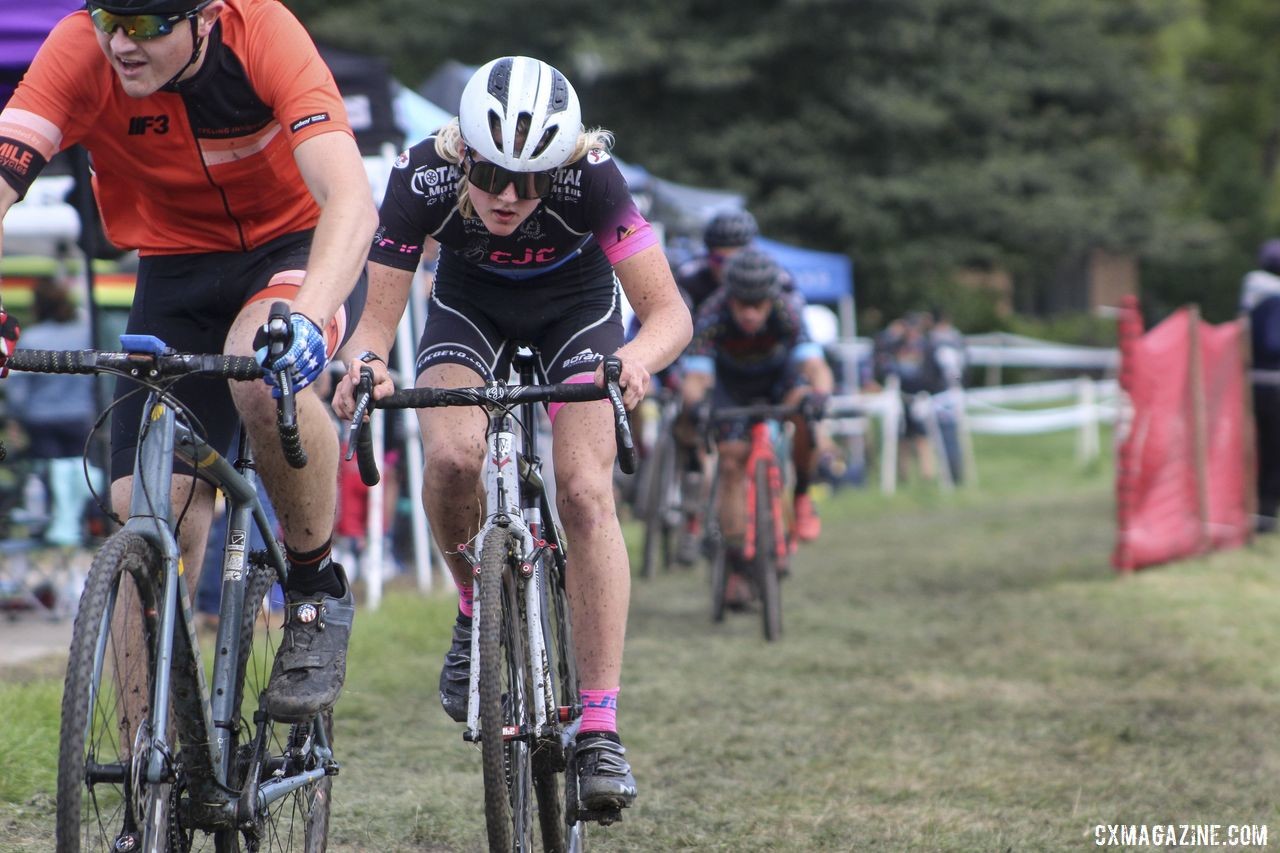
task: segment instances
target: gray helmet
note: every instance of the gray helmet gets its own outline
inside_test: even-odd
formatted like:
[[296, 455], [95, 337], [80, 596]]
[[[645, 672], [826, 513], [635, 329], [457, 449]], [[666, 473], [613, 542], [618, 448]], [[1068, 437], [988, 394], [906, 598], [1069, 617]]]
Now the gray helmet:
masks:
[[714, 216], [704, 230], [703, 239], [705, 245], [708, 249], [741, 247], [750, 244], [759, 234], [759, 228], [753, 215], [745, 210], [727, 210]]
[[747, 247], [731, 256], [726, 262], [723, 271], [723, 277], [730, 296], [743, 302], [754, 303], [776, 297], [781, 291], [785, 273], [771, 255], [757, 248]]
[[562, 73], [545, 62], [525, 56], [508, 56], [493, 60], [480, 67], [464, 87], [459, 108], [459, 128], [466, 144], [492, 162], [511, 171], [522, 172], [546, 171], [565, 165], [577, 147], [582, 128], [580, 102], [572, 86]]

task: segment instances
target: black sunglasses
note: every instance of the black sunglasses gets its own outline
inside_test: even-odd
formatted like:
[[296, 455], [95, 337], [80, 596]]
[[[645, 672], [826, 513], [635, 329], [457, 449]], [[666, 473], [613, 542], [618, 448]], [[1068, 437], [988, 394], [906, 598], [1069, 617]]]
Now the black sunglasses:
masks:
[[553, 180], [553, 171], [533, 172], [515, 172], [487, 161], [477, 161], [469, 148], [465, 156], [467, 167], [466, 173], [469, 182], [482, 191], [496, 195], [501, 194], [509, 184], [514, 184], [517, 197], [523, 199], [541, 199], [550, 194]]

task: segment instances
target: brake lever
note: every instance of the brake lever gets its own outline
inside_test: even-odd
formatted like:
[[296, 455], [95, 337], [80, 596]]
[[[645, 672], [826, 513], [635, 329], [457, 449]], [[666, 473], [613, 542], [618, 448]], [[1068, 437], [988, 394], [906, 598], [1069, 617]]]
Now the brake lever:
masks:
[[[296, 399], [291, 379], [286, 370], [272, 372], [282, 395], [278, 398], [277, 423], [285, 459], [291, 467], [299, 469], [307, 465], [307, 456], [301, 442], [296, 413]], [[272, 305], [266, 329], [269, 358], [274, 361], [286, 351], [289, 338], [289, 305], [282, 301], [277, 301]]]
[[358, 453], [357, 460], [362, 482], [367, 486], [374, 486], [381, 480], [373, 452], [371, 433], [364, 422], [366, 416], [370, 414], [373, 402], [373, 373], [370, 367], [362, 366], [360, 370], [361, 377], [356, 386], [355, 408], [348, 432], [348, 438], [345, 459], [349, 461], [353, 455]]
[[607, 395], [614, 408], [615, 430], [619, 465], [624, 474], [634, 474], [639, 464], [628, 415], [623, 400], [622, 392], [619, 384], [622, 364], [615, 354], [604, 358], [604, 373]]

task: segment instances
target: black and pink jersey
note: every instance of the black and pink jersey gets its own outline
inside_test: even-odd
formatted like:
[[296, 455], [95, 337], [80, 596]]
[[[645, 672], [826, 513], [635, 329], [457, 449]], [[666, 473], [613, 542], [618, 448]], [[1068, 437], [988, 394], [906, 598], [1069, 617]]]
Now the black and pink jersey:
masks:
[[442, 246], [442, 268], [454, 259], [507, 279], [516, 280], [545, 276], [575, 261], [595, 269], [604, 258], [611, 265], [657, 243], [657, 235], [637, 209], [622, 174], [608, 153], [594, 150], [581, 159], [556, 170], [551, 193], [510, 236], [497, 236], [488, 231], [479, 218], [463, 218], [458, 208], [457, 185], [462, 175], [461, 167], [443, 159], [435, 152], [435, 137], [429, 137], [400, 155], [390, 175], [369, 259], [398, 269], [416, 270], [428, 236]]
[[693, 337], [680, 362], [685, 371], [713, 374], [719, 384], [744, 392], [738, 396], [751, 396], [747, 390], [764, 396], [793, 365], [810, 358], [823, 356], [822, 347], [811, 339], [803, 319], [804, 299], [795, 290], [784, 290], [775, 298], [772, 310], [763, 327], [753, 335], [742, 331], [733, 318], [728, 302], [727, 290], [721, 288], [711, 295], [701, 306], [695, 318]]

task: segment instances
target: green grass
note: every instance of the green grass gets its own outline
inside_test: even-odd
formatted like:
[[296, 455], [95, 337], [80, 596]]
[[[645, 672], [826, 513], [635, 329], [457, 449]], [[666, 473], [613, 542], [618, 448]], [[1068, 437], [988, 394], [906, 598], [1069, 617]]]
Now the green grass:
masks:
[[[634, 584], [620, 717], [642, 795], [623, 823], [594, 833], [596, 850], [639, 851], [774, 850], [1069, 851], [1092, 848], [1094, 825], [1114, 823], [1255, 823], [1280, 831], [1280, 753], [1271, 737], [1280, 713], [1279, 536], [1247, 548], [1122, 577], [1108, 566], [1114, 535], [1109, 459], [1082, 471], [1073, 464], [1072, 436], [979, 441], [980, 487], [948, 495], [914, 484], [887, 498], [872, 490], [845, 490], [822, 502], [825, 536], [802, 551], [784, 588], [785, 637], [776, 645], [762, 642], [758, 616], [735, 616], [721, 626], [710, 625], [702, 573], [677, 573]], [[438, 709], [435, 684], [454, 606], [448, 598], [391, 590], [379, 612], [359, 614], [338, 725], [342, 772], [335, 783], [333, 851], [468, 851], [482, 849], [479, 756]], [[51, 762], [56, 741], [57, 683], [29, 669], [20, 681], [5, 673], [0, 695], [7, 722], [0, 735], [0, 814], [12, 839], [47, 839], [52, 778], [39, 761]], [[47, 840], [13, 849], [46, 850]]]

